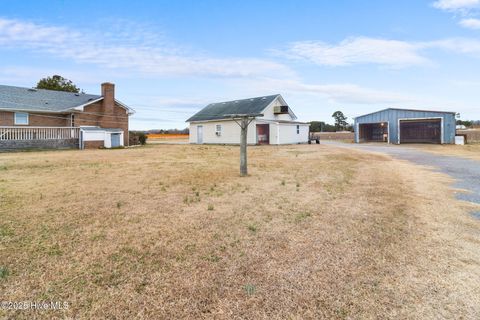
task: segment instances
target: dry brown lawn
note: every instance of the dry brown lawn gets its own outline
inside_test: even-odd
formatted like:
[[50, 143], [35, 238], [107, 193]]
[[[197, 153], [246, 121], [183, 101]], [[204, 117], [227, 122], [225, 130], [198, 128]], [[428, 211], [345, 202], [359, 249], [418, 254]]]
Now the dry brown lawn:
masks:
[[320, 145], [250, 147], [250, 177], [238, 177], [238, 146], [155, 145], [122, 150], [64, 151], [0, 154], [0, 301], [67, 301], [70, 308], [56, 311], [0, 311], [0, 317], [10, 318], [149, 319], [185, 318], [250, 319], [301, 319], [336, 318], [340, 319], [457, 318], [472, 319], [480, 317], [480, 222], [467, 213], [472, 207], [453, 198], [449, 180], [443, 175], [387, 157]]

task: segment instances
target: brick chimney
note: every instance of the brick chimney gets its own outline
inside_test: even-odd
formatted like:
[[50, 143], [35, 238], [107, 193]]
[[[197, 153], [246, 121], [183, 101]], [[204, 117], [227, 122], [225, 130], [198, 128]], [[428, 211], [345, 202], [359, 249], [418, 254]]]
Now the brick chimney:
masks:
[[112, 83], [106, 82], [101, 84], [101, 93], [104, 98], [103, 101], [103, 112], [106, 114], [113, 114], [114, 112], [115, 99], [114, 90], [115, 85]]

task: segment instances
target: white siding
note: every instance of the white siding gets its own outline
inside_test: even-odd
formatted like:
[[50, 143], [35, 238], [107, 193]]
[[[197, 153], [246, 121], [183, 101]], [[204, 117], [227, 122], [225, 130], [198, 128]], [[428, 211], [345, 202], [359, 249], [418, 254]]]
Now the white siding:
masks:
[[[280, 135], [279, 144], [289, 144], [308, 143], [309, 126], [307, 124], [292, 124], [280, 123], [279, 126]], [[297, 135], [297, 125], [299, 126], [299, 132]]]
[[[286, 105], [282, 98], [278, 97], [263, 111], [264, 116], [256, 119], [249, 126], [247, 140], [248, 144], [257, 144], [256, 124], [268, 123], [270, 126], [269, 136], [270, 144], [295, 144], [308, 142], [309, 124], [286, 123], [277, 121], [292, 121], [294, 120], [290, 114], [274, 114], [274, 107], [279, 106]], [[214, 121], [196, 122], [190, 123], [190, 127], [189, 142], [193, 144], [197, 144], [197, 126], [203, 126], [203, 143], [208, 144], [240, 144], [240, 128], [237, 123], [231, 120], [221, 120], [219, 121]], [[216, 136], [216, 125], [222, 125], [222, 132], [221, 136]], [[301, 131], [297, 134], [297, 124]]]
[[275, 106], [279, 106], [286, 105], [280, 98], [276, 98], [263, 112], [264, 116], [260, 118], [266, 120], [276, 120], [276, 121], [280, 120], [287, 121], [291, 121], [293, 120], [290, 114], [274, 114], [274, 108]]
[[83, 131], [83, 140], [86, 141], [104, 141], [106, 132], [104, 130], [100, 130], [96, 131], [89, 130], [87, 131]]
[[[100, 129], [98, 130], [86, 130], [82, 131], [82, 137], [83, 141], [103, 141], [104, 143], [104, 147], [107, 148], [111, 148], [111, 134], [115, 132], [111, 132], [104, 130]], [[118, 132], [116, 133], [120, 133], [120, 145], [123, 146], [124, 137], [124, 133], [122, 132]]]
[[[238, 124], [231, 120], [224, 120], [222, 121], [216, 121], [197, 123], [191, 123], [189, 129], [189, 142], [193, 144], [197, 144], [197, 126], [203, 126], [203, 143], [208, 144], [240, 144], [240, 136], [241, 130]], [[257, 144], [256, 133], [255, 120], [251, 122], [248, 128], [247, 139], [247, 144]], [[216, 136], [216, 125], [222, 125], [222, 132], [221, 136]]]

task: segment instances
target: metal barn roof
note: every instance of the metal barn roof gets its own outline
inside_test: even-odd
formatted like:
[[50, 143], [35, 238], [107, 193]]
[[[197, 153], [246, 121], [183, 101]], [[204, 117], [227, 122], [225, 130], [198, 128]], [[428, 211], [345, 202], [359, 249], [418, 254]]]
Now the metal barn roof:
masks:
[[402, 111], [423, 112], [440, 113], [442, 113], [456, 114], [456, 112], [450, 111], [445, 111], [427, 110], [414, 109], [394, 108], [385, 108], [387, 109], [382, 109], [377, 111], [354, 117], [354, 119], [370, 115], [377, 113], [391, 110]]
[[281, 95], [279, 94], [267, 96], [251, 98], [239, 100], [228, 101], [224, 102], [212, 103], [208, 105], [204, 108], [188, 119], [187, 122], [200, 121], [215, 120], [226, 119], [225, 114], [253, 114], [260, 113], [271, 103], [278, 97]]

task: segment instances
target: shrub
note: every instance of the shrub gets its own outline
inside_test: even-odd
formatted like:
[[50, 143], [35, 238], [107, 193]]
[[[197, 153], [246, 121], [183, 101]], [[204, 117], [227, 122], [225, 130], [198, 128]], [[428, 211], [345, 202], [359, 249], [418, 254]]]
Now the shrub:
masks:
[[141, 132], [139, 134], [139, 141], [141, 145], [145, 145], [147, 140], [147, 135], [145, 133]]
[[144, 132], [140, 131], [130, 131], [129, 134], [129, 144], [132, 145], [145, 145], [147, 140], [147, 136]]

